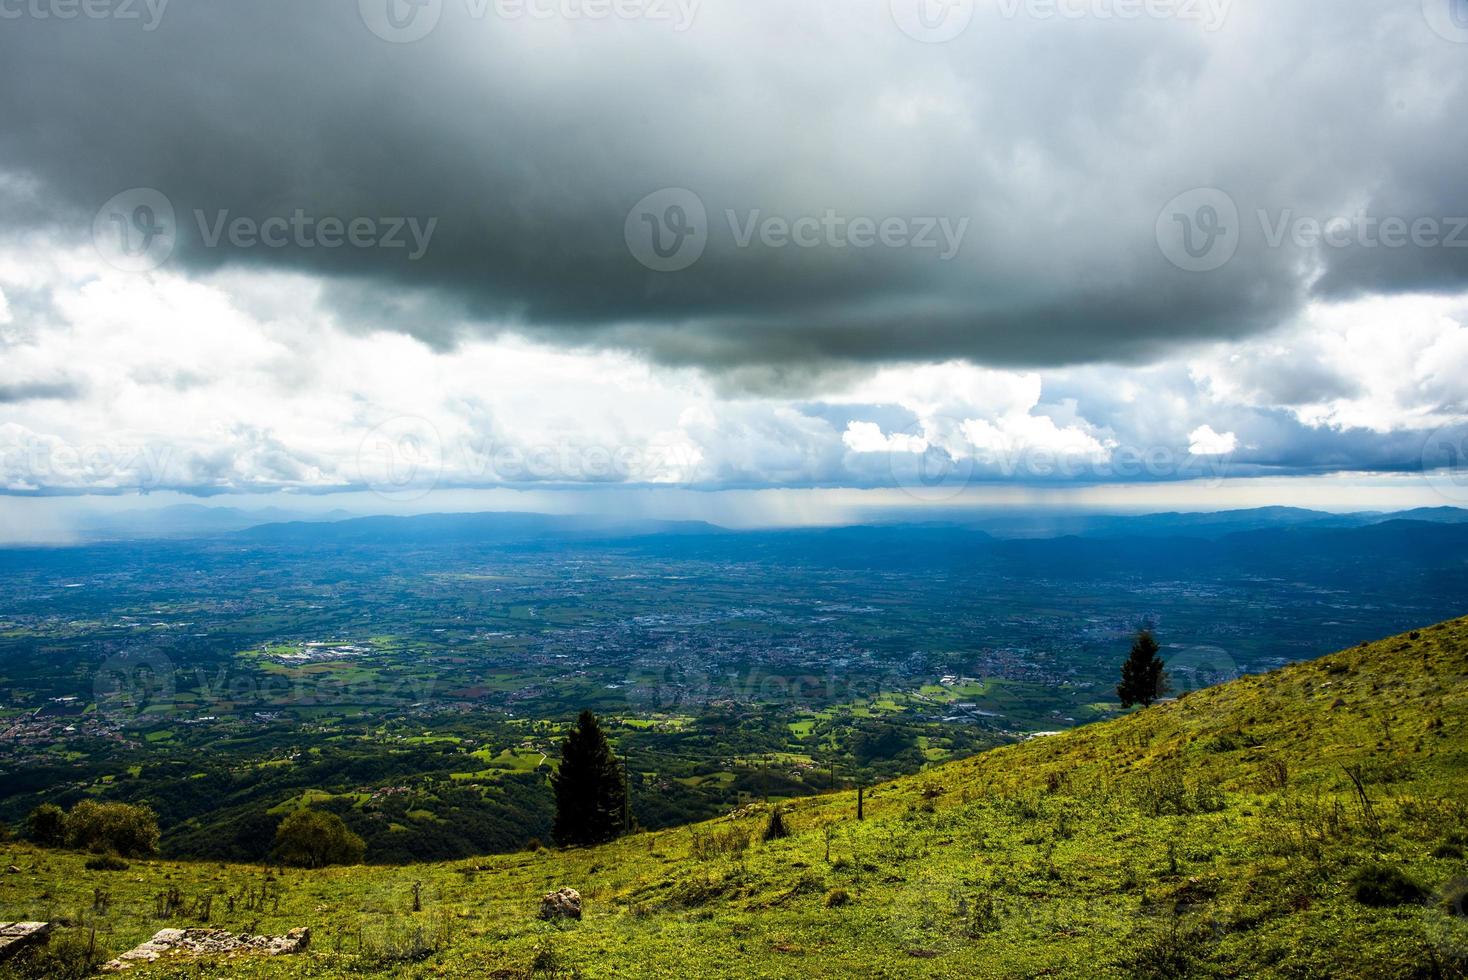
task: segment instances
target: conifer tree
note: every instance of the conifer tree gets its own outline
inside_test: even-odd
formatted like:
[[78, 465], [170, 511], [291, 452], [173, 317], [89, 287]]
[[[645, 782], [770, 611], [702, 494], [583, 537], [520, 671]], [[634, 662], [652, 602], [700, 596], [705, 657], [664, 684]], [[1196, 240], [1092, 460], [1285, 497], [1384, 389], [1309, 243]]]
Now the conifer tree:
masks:
[[562, 744], [560, 767], [551, 779], [557, 807], [552, 833], [560, 846], [576, 846], [602, 843], [616, 838], [623, 831], [626, 787], [622, 772], [595, 715], [584, 710]]
[[1163, 662], [1158, 656], [1159, 647], [1150, 631], [1142, 630], [1133, 642], [1128, 660], [1123, 665], [1121, 671], [1121, 682], [1116, 689], [1124, 709], [1139, 705], [1147, 707], [1166, 694], [1168, 689]]

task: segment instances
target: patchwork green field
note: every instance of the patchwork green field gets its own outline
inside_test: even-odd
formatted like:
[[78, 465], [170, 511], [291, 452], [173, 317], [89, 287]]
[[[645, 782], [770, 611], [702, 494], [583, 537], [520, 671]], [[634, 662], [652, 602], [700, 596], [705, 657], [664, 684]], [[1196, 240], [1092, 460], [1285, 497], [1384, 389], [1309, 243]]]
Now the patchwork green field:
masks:
[[[707, 823], [634, 835], [603, 847], [555, 852], [543, 850], [438, 864], [299, 871], [226, 864], [135, 861], [125, 871], [87, 871], [83, 855], [10, 844], [0, 850], [0, 918], [65, 920], [46, 953], [0, 967], [3, 976], [60, 975], [67, 964], [115, 955], [164, 928], [200, 925], [274, 934], [309, 925], [312, 948], [298, 955], [165, 961], [128, 971], [142, 977], [254, 976], [905, 977], [1468, 977], [1468, 620], [1458, 620], [1202, 691], [1118, 719], [1006, 747], [874, 786], [859, 804], [853, 792], [752, 804]], [[577, 888], [586, 902], [582, 920], [541, 921], [540, 896], [563, 887]], [[791, 836], [764, 841], [772, 807], [779, 807]]]

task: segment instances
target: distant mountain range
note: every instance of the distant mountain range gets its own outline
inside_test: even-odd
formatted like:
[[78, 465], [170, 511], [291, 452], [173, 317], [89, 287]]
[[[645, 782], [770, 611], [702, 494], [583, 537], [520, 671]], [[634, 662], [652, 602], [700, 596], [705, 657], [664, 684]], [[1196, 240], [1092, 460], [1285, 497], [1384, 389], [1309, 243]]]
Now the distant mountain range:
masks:
[[1334, 514], [1298, 508], [1269, 507], [1210, 513], [1164, 513], [1145, 515], [1076, 515], [1017, 514], [970, 521], [865, 524], [830, 527], [788, 527], [735, 531], [702, 521], [627, 520], [598, 516], [495, 512], [302, 520], [279, 523], [261, 522], [240, 531], [240, 536], [256, 542], [327, 541], [364, 543], [409, 540], [424, 542], [443, 540], [483, 541], [616, 540], [664, 535], [763, 538], [817, 539], [836, 545], [846, 542], [945, 538], [1025, 541], [1073, 537], [1102, 540], [1125, 538], [1187, 538], [1213, 540], [1254, 531], [1356, 529], [1396, 522], [1468, 525], [1468, 510], [1448, 507], [1417, 509], [1393, 513], [1373, 512]]
[[432, 514], [406, 517], [382, 516], [327, 522], [302, 522], [263, 524], [240, 532], [237, 536], [259, 544], [311, 542], [360, 545], [402, 543], [428, 544], [460, 542], [485, 544], [609, 540], [671, 535], [726, 535], [733, 532], [702, 522], [628, 521], [581, 515], [566, 516], [525, 513], [469, 513], [465, 514]]
[[406, 540], [424, 543], [453, 540], [508, 543], [633, 539], [657, 536], [768, 536], [817, 537], [832, 545], [850, 544], [853, 538], [871, 543], [896, 535], [907, 541], [952, 537], [972, 543], [975, 536], [1003, 540], [1161, 538], [1175, 537], [1210, 540], [1252, 531], [1291, 529], [1352, 529], [1400, 521], [1440, 524], [1468, 524], [1468, 510], [1450, 507], [1422, 508], [1398, 512], [1363, 512], [1336, 514], [1293, 507], [1273, 507], [1215, 512], [1130, 515], [1039, 512], [992, 513], [977, 517], [954, 516], [938, 522], [877, 523], [839, 528], [788, 528], [734, 531], [701, 521], [663, 521], [600, 516], [497, 512], [360, 517], [343, 510], [316, 513], [271, 507], [257, 510], [199, 505], [184, 505], [91, 517], [78, 528], [84, 540], [173, 539], [238, 535], [257, 543], [383, 543]]
[[78, 521], [76, 531], [83, 540], [112, 540], [201, 537], [233, 532], [265, 524], [302, 521], [333, 522], [351, 519], [357, 515], [341, 509], [318, 513], [273, 507], [250, 509], [194, 504], [185, 504], [151, 509], [138, 509], [112, 513], [93, 513]]
[[387, 550], [608, 550], [655, 559], [778, 564], [853, 570], [971, 568], [977, 563], [1002, 574], [1035, 578], [1123, 580], [1263, 580], [1311, 582], [1320, 587], [1361, 590], [1386, 580], [1468, 593], [1468, 511], [1443, 508], [1388, 514], [1332, 515], [1303, 510], [1271, 508], [1215, 514], [1166, 514], [1131, 517], [1076, 518], [1066, 535], [1002, 537], [982, 528], [954, 523], [888, 524], [733, 531], [702, 522], [615, 521], [603, 518], [491, 513], [362, 518], [335, 522], [267, 524], [236, 532], [220, 540], [264, 551], [297, 552], [360, 550], [367, 556]]
[[998, 537], [1013, 538], [1169, 536], [1181, 536], [1214, 538], [1243, 531], [1286, 527], [1343, 528], [1366, 526], [1392, 520], [1406, 520], [1439, 523], [1468, 523], [1468, 510], [1450, 507], [1421, 508], [1398, 512], [1361, 512], [1337, 514], [1292, 507], [1264, 507], [1260, 508], [1206, 513], [1161, 513], [1142, 515], [1073, 514], [1069, 515], [1034, 514], [1000, 515], [965, 524]]

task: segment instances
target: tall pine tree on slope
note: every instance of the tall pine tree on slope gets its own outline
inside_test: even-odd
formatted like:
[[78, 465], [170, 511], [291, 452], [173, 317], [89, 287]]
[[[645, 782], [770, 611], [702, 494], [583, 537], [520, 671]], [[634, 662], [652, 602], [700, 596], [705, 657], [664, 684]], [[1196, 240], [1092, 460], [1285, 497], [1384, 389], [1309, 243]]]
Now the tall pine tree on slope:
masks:
[[551, 778], [557, 808], [552, 832], [557, 843], [563, 846], [581, 846], [607, 842], [619, 836], [623, 829], [626, 788], [622, 772], [595, 715], [589, 711], [583, 711], [564, 741], [559, 769]]
[[1122, 665], [1121, 682], [1116, 689], [1124, 709], [1139, 704], [1146, 708], [1167, 693], [1168, 685], [1164, 672], [1164, 662], [1158, 657], [1159, 647], [1150, 631], [1143, 630], [1137, 636], [1133, 643], [1128, 660]]

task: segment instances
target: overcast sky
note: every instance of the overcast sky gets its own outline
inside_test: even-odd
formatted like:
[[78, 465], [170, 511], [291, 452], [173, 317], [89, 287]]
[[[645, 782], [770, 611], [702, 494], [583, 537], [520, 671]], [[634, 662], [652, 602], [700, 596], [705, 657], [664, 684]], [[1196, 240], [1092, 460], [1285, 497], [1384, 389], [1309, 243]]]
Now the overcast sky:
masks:
[[887, 489], [919, 502], [950, 503], [972, 487], [1170, 484], [1205, 487], [1243, 478], [1414, 479], [1448, 504], [1468, 502], [1468, 483], [1428, 470], [1457, 460], [1468, 425], [1468, 11], [1456, 0], [831, 0], [87, 0], [0, 0], [0, 490], [9, 495], [176, 491], [189, 495], [364, 491], [401, 504], [438, 489], [623, 484], [720, 490]]

